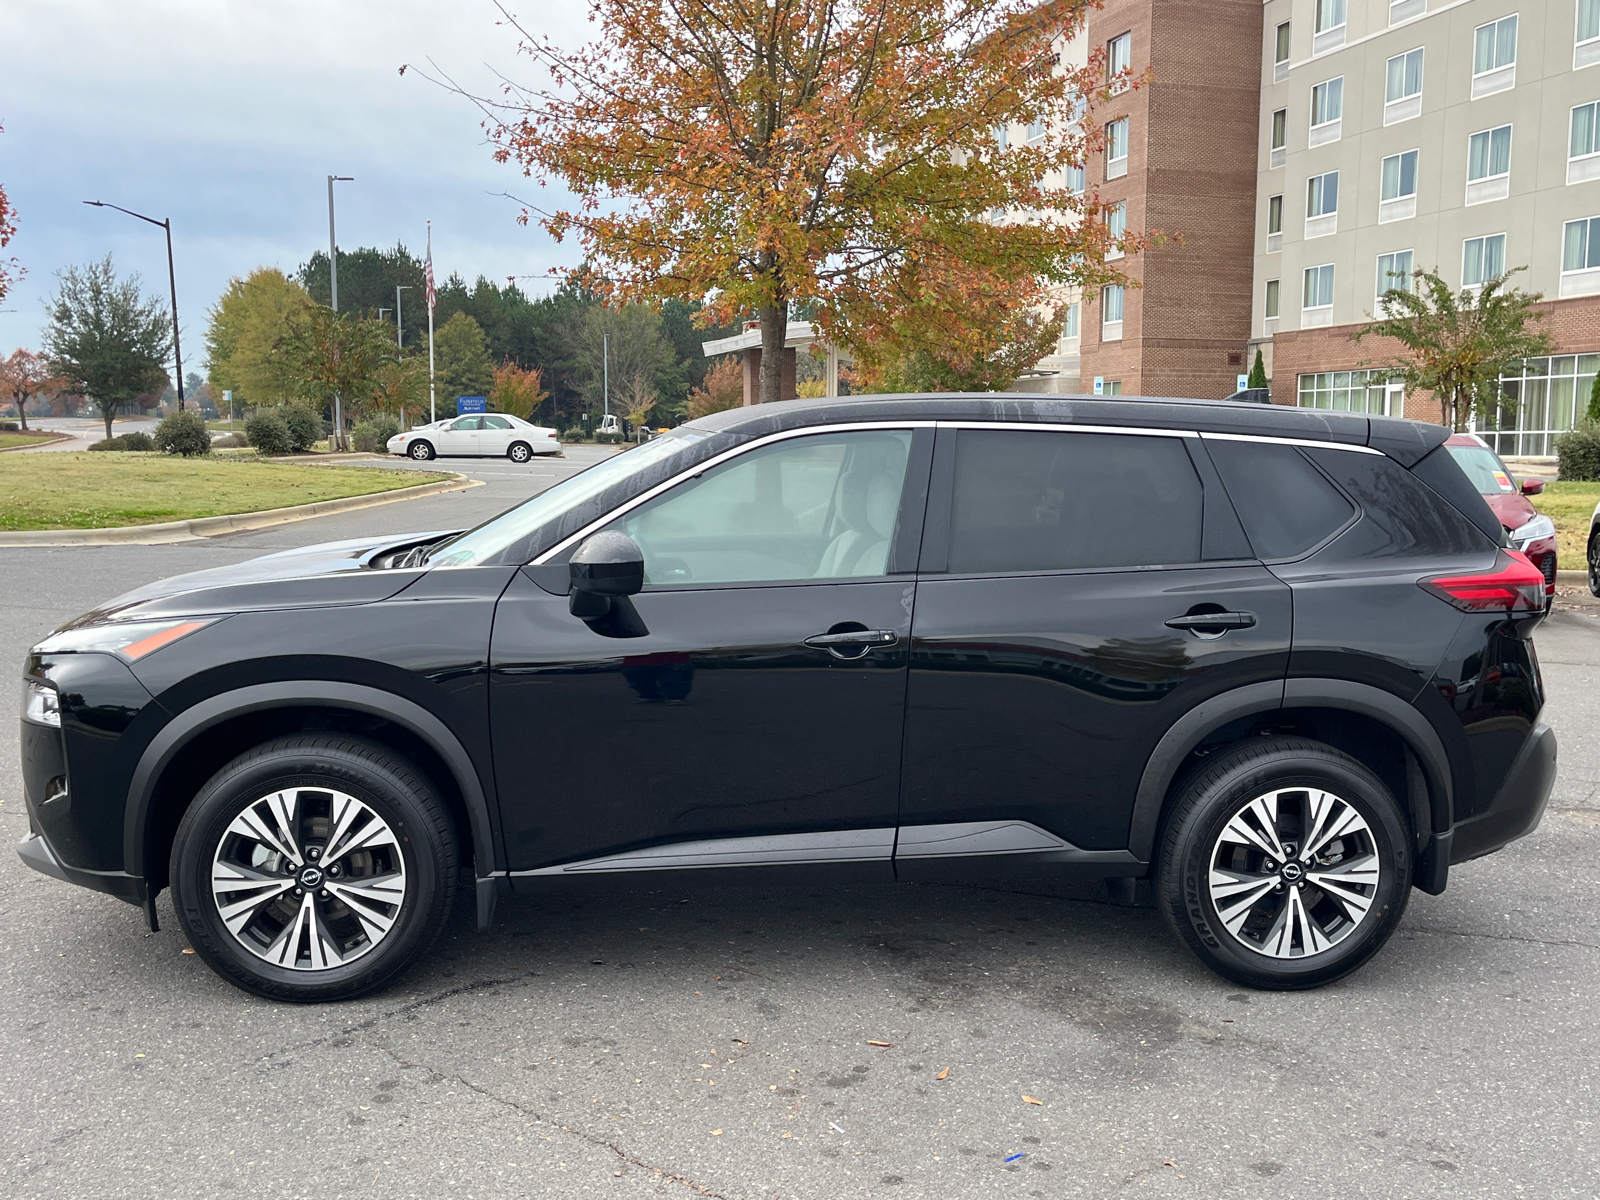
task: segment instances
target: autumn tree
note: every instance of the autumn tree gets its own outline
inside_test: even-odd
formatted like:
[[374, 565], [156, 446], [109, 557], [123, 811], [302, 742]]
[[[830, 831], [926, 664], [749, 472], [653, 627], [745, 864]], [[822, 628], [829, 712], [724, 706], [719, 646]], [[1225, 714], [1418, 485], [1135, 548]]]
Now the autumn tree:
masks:
[[[320, 406], [331, 405], [336, 395], [341, 398], [344, 420], [357, 416], [374, 391], [374, 378], [383, 364], [393, 358], [394, 348], [385, 323], [349, 314], [339, 314], [324, 306], [312, 305], [292, 319], [279, 347], [295, 382], [295, 394]], [[335, 429], [335, 444], [342, 444], [344, 431]]]
[[494, 370], [484, 332], [476, 320], [464, 313], [456, 313], [435, 334], [435, 363], [438, 394], [442, 398], [453, 398], [460, 395], [487, 396], [493, 384]]
[[429, 396], [426, 359], [416, 356], [398, 357], [391, 352], [373, 371], [370, 382], [370, 404], [382, 412], [394, 412], [403, 425], [407, 408], [421, 410], [427, 407]]
[[522, 369], [508, 358], [493, 374], [493, 386], [489, 398], [496, 410], [531, 420], [538, 407], [550, 394], [542, 386], [542, 370], [537, 367]]
[[237, 402], [258, 406], [277, 405], [297, 395], [297, 383], [289, 359], [282, 348], [293, 324], [304, 317], [314, 303], [304, 287], [275, 268], [258, 268], [243, 279], [232, 278], [220, 299], [211, 307], [205, 339], [208, 353], [208, 376], [214, 389], [234, 391]]
[[46, 301], [48, 316], [43, 349], [53, 372], [68, 379], [96, 405], [104, 420], [108, 440], [117, 411], [143, 397], [157, 397], [170, 384], [165, 366], [172, 330], [165, 302], [141, 295], [139, 275], [118, 279], [110, 254], [101, 262], [69, 267], [57, 273], [58, 291]]
[[[0, 249], [4, 249], [16, 234], [16, 213], [3, 187], [0, 185]], [[11, 287], [25, 273], [14, 256], [8, 259], [0, 259], [0, 302], [3, 302]], [[4, 132], [3, 126], [0, 126], [0, 133]]]
[[690, 391], [686, 405], [686, 415], [692, 419], [740, 406], [743, 402], [743, 366], [734, 356], [723, 356], [716, 359], [706, 373], [703, 386]]
[[[880, 344], [901, 355], [988, 339], [968, 304], [973, 293], [1017, 318], [1042, 307], [1062, 284], [1093, 288], [1120, 276], [1106, 267], [1107, 210], [1095, 193], [1074, 192], [1067, 178], [1093, 144], [1085, 107], [1127, 79], [1107, 80], [1099, 52], [1081, 69], [1060, 65], [1057, 40], [1078, 31], [1091, 0], [964, 0], [957, 4], [878, 0], [869, 5], [820, 0], [696, 0], [592, 0], [598, 40], [573, 52], [519, 28], [523, 49], [549, 77], [550, 85], [507, 89], [490, 122], [497, 156], [540, 180], [555, 176], [579, 199], [571, 209], [526, 211], [556, 237], [577, 236], [598, 285], [622, 299], [708, 300], [701, 320], [722, 321], [753, 311], [763, 332], [759, 399], [778, 400], [786, 325], [795, 303], [807, 305], [828, 340], [861, 354]], [[1045, 122], [1049, 136], [1007, 149], [995, 143], [995, 128]], [[1026, 220], [995, 220], [995, 212], [1025, 214]]]
[[593, 305], [579, 313], [566, 330], [573, 378], [586, 408], [592, 412], [602, 410], [608, 373], [613, 398], [620, 396], [625, 381], [642, 376], [657, 392], [665, 392], [676, 383], [681, 392], [682, 363], [662, 332], [661, 314], [656, 307], [639, 301], [615, 306]]
[[622, 417], [635, 426], [643, 425], [659, 400], [659, 394], [646, 374], [638, 373], [626, 378], [620, 391], [619, 404]]
[[1475, 288], [1463, 288], [1458, 294], [1435, 272], [1416, 270], [1414, 287], [1389, 289], [1380, 297], [1380, 318], [1356, 331], [1354, 338], [1383, 337], [1396, 340], [1405, 353], [1386, 364], [1408, 391], [1428, 391], [1440, 401], [1443, 422], [1456, 431], [1465, 431], [1473, 413], [1492, 420], [1501, 404], [1499, 378], [1510, 368], [1520, 373], [1522, 359], [1550, 354], [1552, 345], [1550, 334], [1535, 326], [1544, 316], [1534, 308], [1544, 297], [1505, 286], [1510, 275], [1525, 268], [1516, 268]]
[[44, 393], [64, 390], [70, 383], [55, 373], [44, 356], [18, 347], [6, 360], [0, 360], [0, 398], [9, 401], [16, 407], [22, 430], [28, 430], [25, 406], [29, 401]]

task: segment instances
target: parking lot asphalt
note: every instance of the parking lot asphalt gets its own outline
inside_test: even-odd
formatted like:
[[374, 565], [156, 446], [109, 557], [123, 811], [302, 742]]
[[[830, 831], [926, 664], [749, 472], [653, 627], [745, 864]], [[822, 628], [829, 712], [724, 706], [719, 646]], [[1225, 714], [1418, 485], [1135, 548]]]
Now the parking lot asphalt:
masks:
[[[904, 885], [873, 889], [658, 890], [502, 900], [493, 934], [476, 935], [465, 903], [432, 956], [392, 989], [356, 1002], [308, 1008], [265, 1003], [227, 986], [190, 953], [165, 895], [155, 935], [133, 907], [38, 876], [0, 848], [0, 1192], [13, 1197], [384, 1197], [706, 1196], [742, 1200], [851, 1197], [1589, 1197], [1600, 1193], [1597, 1124], [1600, 864], [1600, 608], [1563, 604], [1536, 637], [1561, 750], [1558, 787], [1541, 828], [1504, 852], [1456, 869], [1443, 897], [1414, 893], [1398, 936], [1363, 972], [1315, 993], [1250, 993], [1210, 975], [1171, 939], [1154, 910], [1113, 907], [1044, 879], [983, 886]], [[602, 453], [580, 446], [564, 461], [446, 463], [487, 480], [485, 487], [182, 546], [0, 549], [0, 661], [17, 663], [31, 642], [77, 612], [149, 579], [342, 536], [469, 525]], [[26, 832], [14, 735], [0, 735], [0, 833], [13, 842]], [[15, 728], [18, 687], [0, 688], [0, 728]]]

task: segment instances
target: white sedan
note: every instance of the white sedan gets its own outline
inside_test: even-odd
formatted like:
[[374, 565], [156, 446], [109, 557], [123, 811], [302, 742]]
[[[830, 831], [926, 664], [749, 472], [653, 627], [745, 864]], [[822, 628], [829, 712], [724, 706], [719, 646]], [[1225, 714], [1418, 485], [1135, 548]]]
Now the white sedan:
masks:
[[396, 435], [386, 443], [387, 452], [424, 461], [440, 456], [504, 456], [517, 463], [526, 463], [532, 456], [559, 454], [563, 450], [553, 429], [537, 426], [509, 414], [490, 413], [466, 415], [433, 422]]

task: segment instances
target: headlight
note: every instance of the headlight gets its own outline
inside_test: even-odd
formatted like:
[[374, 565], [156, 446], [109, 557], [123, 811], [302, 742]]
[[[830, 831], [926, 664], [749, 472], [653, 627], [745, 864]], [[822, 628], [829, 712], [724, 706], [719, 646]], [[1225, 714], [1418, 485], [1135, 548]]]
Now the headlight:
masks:
[[29, 679], [24, 685], [24, 700], [23, 711], [24, 719], [38, 724], [59, 727], [61, 723], [59, 696], [55, 689], [45, 684]]
[[34, 653], [109, 652], [117, 654], [127, 661], [133, 662], [209, 624], [211, 620], [169, 620], [119, 623], [81, 628], [53, 634], [32, 649]]
[[1540, 514], [1511, 532], [1509, 538], [1519, 548], [1527, 542], [1536, 539], [1554, 537], [1556, 532], [1552, 519], [1548, 515]]

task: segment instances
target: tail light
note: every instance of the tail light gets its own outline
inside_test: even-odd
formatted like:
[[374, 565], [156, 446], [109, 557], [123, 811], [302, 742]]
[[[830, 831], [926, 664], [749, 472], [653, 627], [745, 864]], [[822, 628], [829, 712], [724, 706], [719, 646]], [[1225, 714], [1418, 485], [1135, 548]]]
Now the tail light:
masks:
[[1467, 575], [1436, 576], [1419, 581], [1421, 586], [1462, 611], [1473, 613], [1505, 612], [1540, 612], [1544, 611], [1545, 576], [1521, 551], [1505, 549], [1491, 572]]

